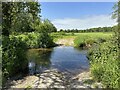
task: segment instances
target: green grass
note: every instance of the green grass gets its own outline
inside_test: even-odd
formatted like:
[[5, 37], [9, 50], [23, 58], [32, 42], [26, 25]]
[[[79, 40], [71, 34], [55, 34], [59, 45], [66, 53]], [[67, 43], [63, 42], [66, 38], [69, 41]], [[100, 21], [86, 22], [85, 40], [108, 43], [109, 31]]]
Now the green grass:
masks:
[[112, 36], [112, 32], [107, 33], [109, 32], [105, 33], [100, 32], [88, 33], [73, 33], [75, 34], [71, 33], [67, 33], [61, 32], [63, 33], [59, 32], [61, 33], [56, 32], [58, 33], [52, 33], [51, 35], [53, 38], [54, 42], [58, 40], [58, 39], [67, 38], [75, 38], [74, 42], [74, 46], [78, 46], [76, 47], [80, 46], [80, 44], [86, 43], [90, 43], [90, 44], [94, 42], [99, 39], [108, 39]]
[[77, 36], [72, 34], [73, 33], [70, 33], [59, 32], [55, 33], [52, 33], [51, 35], [54, 41], [54, 42], [58, 40], [58, 39], [67, 38], [75, 38]]
[[112, 36], [112, 33], [79, 33], [75, 35], [77, 36], [74, 41], [74, 45], [78, 47], [79, 45], [81, 47], [88, 44], [92, 45], [94, 43], [99, 41], [100, 42], [104, 41], [108, 39]]

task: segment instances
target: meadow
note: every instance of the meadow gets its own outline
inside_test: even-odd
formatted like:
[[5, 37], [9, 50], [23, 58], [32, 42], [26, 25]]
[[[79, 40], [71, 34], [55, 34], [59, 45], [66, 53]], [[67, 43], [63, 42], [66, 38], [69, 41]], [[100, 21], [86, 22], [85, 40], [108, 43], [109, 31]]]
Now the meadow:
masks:
[[96, 42], [101, 42], [106, 41], [106, 40], [111, 38], [113, 33], [111, 32], [105, 32], [107, 33], [103, 32], [96, 32], [82, 33], [67, 33], [63, 32], [57, 33], [59, 32], [55, 33], [52, 33], [51, 35], [54, 41], [55, 42], [60, 39], [68, 39], [73, 38], [74, 40], [74, 46], [77, 47], [82, 47], [82, 45], [89, 44], [91, 45], [92, 44]]

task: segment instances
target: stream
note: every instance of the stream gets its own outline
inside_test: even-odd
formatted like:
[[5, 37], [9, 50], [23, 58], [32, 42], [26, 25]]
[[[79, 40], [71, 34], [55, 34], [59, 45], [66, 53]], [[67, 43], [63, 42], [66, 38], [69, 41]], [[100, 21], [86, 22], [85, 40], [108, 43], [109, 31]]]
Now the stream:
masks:
[[[102, 87], [100, 83], [98, 83], [94, 82], [94, 81], [90, 75], [89, 68], [89, 61], [87, 58], [87, 50], [81, 50], [81, 49], [70, 46], [59, 46], [49, 49], [42, 48], [36, 49], [29, 49], [27, 53], [28, 63], [29, 71], [29, 75], [26, 76], [21, 79], [9, 81], [8, 85], [6, 85], [11, 87], [9, 88], [94, 88], [95, 85], [101, 88]], [[86, 83], [83, 82], [88, 82], [88, 84]]]
[[72, 74], [79, 73], [82, 71], [88, 70], [89, 68], [89, 61], [86, 56], [87, 54], [87, 50], [80, 50], [79, 48], [75, 48], [71, 46], [59, 46], [55, 47], [51, 49], [29, 49], [27, 54], [29, 62], [28, 66], [29, 68], [29, 74], [33, 74], [43, 72], [45, 70], [53, 68], [60, 70], [62, 72], [66, 71], [72, 73]]

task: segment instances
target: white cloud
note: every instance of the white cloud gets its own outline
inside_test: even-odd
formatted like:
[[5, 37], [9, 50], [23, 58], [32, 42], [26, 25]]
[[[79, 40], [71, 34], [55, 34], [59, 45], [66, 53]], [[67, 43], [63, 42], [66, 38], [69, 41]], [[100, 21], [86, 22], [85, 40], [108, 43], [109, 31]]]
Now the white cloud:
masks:
[[82, 18], [71, 18], [57, 19], [53, 20], [52, 23], [56, 26], [58, 30], [61, 29], [84, 29], [97, 27], [112, 26], [118, 23], [116, 23], [116, 20], [111, 19], [111, 16], [109, 15], [99, 15], [97, 16], [90, 16]]

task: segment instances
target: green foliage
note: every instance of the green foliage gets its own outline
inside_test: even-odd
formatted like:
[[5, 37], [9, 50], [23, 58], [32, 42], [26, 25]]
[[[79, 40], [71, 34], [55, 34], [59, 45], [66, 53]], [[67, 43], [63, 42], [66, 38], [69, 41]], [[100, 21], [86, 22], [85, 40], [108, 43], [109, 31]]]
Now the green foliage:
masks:
[[50, 34], [44, 33], [39, 33], [31, 32], [31, 33], [16, 35], [17, 36], [12, 35], [9, 37], [17, 37], [15, 38], [19, 39], [27, 45], [27, 48], [48, 48], [54, 46], [54, 44], [52, 38], [48, 35]]
[[120, 60], [117, 59], [119, 59], [118, 56], [119, 55], [118, 52], [118, 46], [116, 42], [116, 45], [113, 41], [116, 41], [114, 40], [112, 41], [108, 41], [100, 44], [98, 44], [95, 46], [93, 47], [95, 48], [91, 48], [89, 52], [89, 58], [91, 66], [91, 71], [93, 75], [95, 80], [100, 81], [107, 87], [112, 88], [120, 88], [120, 69], [119, 64], [120, 66]]
[[75, 35], [73, 31], [72, 33], [70, 34], [74, 36]]
[[[16, 36], [16, 38], [20, 38], [22, 42], [23, 41], [25, 44], [26, 42], [27, 48], [38, 48], [39, 46], [38, 40], [40, 36], [39, 34], [32, 32], [33, 33], [21, 34]], [[11, 34], [11, 37], [14, 37], [14, 35], [12, 36]]]
[[38, 42], [39, 42], [39, 47], [45, 48], [50, 47], [54, 45], [52, 37], [50, 35], [51, 32], [54, 32], [52, 31], [53, 29], [53, 25], [48, 21], [44, 21], [44, 22], [40, 24], [38, 28], [37, 29], [39, 30], [37, 30], [40, 35]]
[[1, 69], [2, 65], [2, 49], [0, 45], [0, 89], [2, 85], [2, 67]]
[[16, 32], [29, 32], [34, 30], [33, 24], [37, 24], [35, 23], [36, 19], [39, 19], [40, 7], [39, 3], [37, 2], [2, 2], [2, 17], [3, 15], [2, 19], [3, 17], [2, 22], [2, 29], [3, 27], [2, 31], [3, 29], [2, 34], [8, 36], [9, 36], [9, 34]]
[[[31, 27], [32, 22], [30, 22], [34, 19], [33, 18], [32, 14], [23, 12], [24, 13], [19, 13], [15, 15], [16, 19], [15, 17], [14, 21], [12, 21], [11, 27], [10, 31], [12, 31], [9, 33], [21, 32], [29, 32], [33, 31], [33, 27]], [[14, 31], [15, 32], [13, 32], [13, 31]]]
[[44, 25], [45, 25], [47, 30], [49, 30], [46, 32], [50, 33], [53, 32], [57, 32], [57, 30], [55, 26], [47, 19], [44, 20]]
[[40, 33], [42, 32], [46, 33], [44, 32], [48, 33], [57, 32], [57, 30], [55, 26], [47, 19], [46, 19], [42, 22], [41, 22], [37, 25], [35, 27], [36, 30], [35, 31]]
[[70, 32], [78, 33], [83, 33], [96, 32], [113, 32], [113, 28], [117, 26], [112, 26], [114, 27], [100, 27], [87, 29], [82, 30], [76, 29], [65, 29], [67, 30], [60, 29], [59, 33], [60, 32], [72, 33]]
[[80, 47], [86, 46], [85, 45], [85, 39], [89, 38], [87, 37], [83, 37], [80, 36], [76, 37], [74, 41], [75, 45], [75, 46]]
[[66, 33], [64, 32], [60, 32], [60, 35], [66, 35]]
[[38, 42], [39, 42], [39, 47], [42, 48], [50, 48], [50, 47], [54, 46], [53, 39], [48, 35], [50, 34], [45, 33], [41, 33], [41, 37], [40, 35]]
[[[3, 34], [2, 43], [2, 65], [3, 79], [3, 83], [4, 83], [6, 79], [14, 76], [17, 74], [23, 73], [27, 73], [28, 63], [28, 59], [27, 61], [26, 54], [27, 48], [37, 48], [42, 45], [40, 40], [43, 39], [42, 34], [30, 33], [22, 34], [20, 33], [36, 31], [36, 25], [37, 27], [40, 23], [41, 24], [40, 18], [40, 14], [39, 16], [41, 10], [40, 8], [40, 4], [37, 2], [2, 2], [2, 36]], [[48, 41], [50, 40], [49, 36], [48, 35], [49, 40]], [[0, 28], [1, 30], [1, 25]], [[0, 38], [1, 40], [1, 36]], [[1, 41], [0, 43], [1, 45]], [[48, 44], [47, 42], [46, 44]]]
[[22, 42], [20, 38], [12, 37], [11, 38], [3, 36], [3, 39], [2, 46], [3, 44], [2, 49], [2, 59], [3, 63], [2, 61], [3, 76], [5, 78], [6, 76], [6, 78], [16, 75], [18, 73], [23, 73], [23, 72], [25, 73], [27, 69], [27, 64], [28, 64], [26, 56], [26, 50], [27, 52], [26, 44], [23, 42]]
[[115, 8], [114, 15], [113, 13], [113, 18], [119, 18], [117, 19], [118, 21], [118, 25], [114, 27], [113, 28], [113, 29], [115, 33], [116, 34], [114, 34], [112, 39], [103, 43], [97, 44], [93, 49], [92, 47], [89, 51], [88, 59], [89, 58], [91, 66], [91, 71], [94, 77], [94, 79], [95, 79], [102, 82], [106, 87], [110, 88], [114, 88], [119, 89], [120, 87], [120, 28], [119, 30], [120, 26], [120, 18], [118, 17], [120, 13], [119, 11], [120, 5], [120, 1], [119, 1], [114, 8]]
[[111, 36], [111, 34], [107, 33], [82, 33], [80, 34], [75, 38], [74, 43], [76, 47], [89, 47], [87, 48], [91, 47], [94, 43], [101, 43], [106, 41], [107, 38], [108, 40]]
[[55, 43], [58, 39], [63, 38], [63, 35], [62, 35], [58, 32], [54, 33], [51, 33], [50, 35], [53, 39], [53, 40]]

